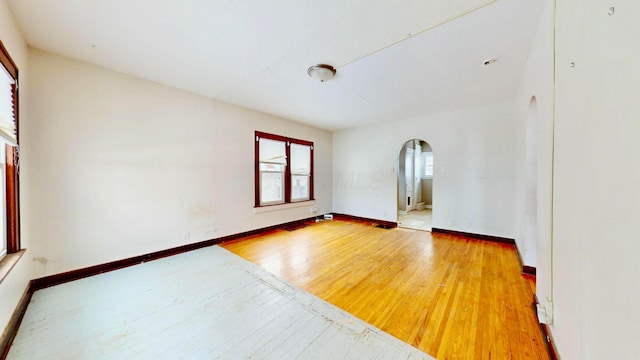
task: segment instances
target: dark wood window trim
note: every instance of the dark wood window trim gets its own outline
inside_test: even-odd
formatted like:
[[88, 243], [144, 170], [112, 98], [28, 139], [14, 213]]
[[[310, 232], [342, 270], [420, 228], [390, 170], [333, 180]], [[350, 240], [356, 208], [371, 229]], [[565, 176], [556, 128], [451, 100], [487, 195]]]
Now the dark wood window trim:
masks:
[[[19, 146], [15, 147], [6, 145], [6, 182], [7, 186], [6, 193], [6, 201], [7, 207], [6, 211], [7, 219], [7, 254], [14, 253], [20, 251], [20, 236], [19, 205]], [[0, 62], [2, 65], [14, 79], [16, 84], [12, 86], [13, 103], [16, 127], [16, 138], [19, 142], [19, 97], [18, 93], [19, 85], [19, 72], [17, 66], [10, 56], [1, 40], [0, 43]]]
[[[254, 162], [254, 170], [255, 176], [254, 180], [255, 194], [255, 207], [275, 206], [285, 204], [296, 203], [315, 200], [314, 195], [314, 142], [303, 140], [278, 135], [255, 131]], [[259, 140], [260, 138], [284, 142], [288, 144], [298, 144], [310, 147], [310, 164], [309, 187], [309, 199], [294, 201], [291, 200], [292, 181], [290, 161], [291, 157], [290, 146], [285, 146], [287, 164], [285, 167], [284, 180], [284, 202], [271, 205], [261, 205], [260, 182], [260, 145]]]

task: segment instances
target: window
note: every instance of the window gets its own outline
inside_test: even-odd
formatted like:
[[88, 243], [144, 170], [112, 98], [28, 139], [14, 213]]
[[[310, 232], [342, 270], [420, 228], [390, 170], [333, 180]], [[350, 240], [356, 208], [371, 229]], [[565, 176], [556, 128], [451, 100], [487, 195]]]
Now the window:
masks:
[[19, 223], [18, 216], [19, 212], [18, 201], [18, 83], [18, 70], [1, 41], [0, 44], [0, 89], [0, 241], [0, 258], [9, 253], [17, 252], [20, 248], [19, 241]]
[[6, 151], [4, 143], [5, 142], [0, 140], [0, 204], [3, 206], [0, 206], [0, 232], [1, 230], [0, 239], [0, 258], [4, 257], [7, 253], [8, 247], [6, 225], [5, 218], [6, 220], [6, 196], [5, 192], [6, 186], [5, 187], [6, 179], [5, 180], [6, 172]]
[[303, 201], [313, 200], [313, 142], [301, 140], [255, 131], [255, 207]]
[[430, 179], [433, 178], [433, 153], [431, 152], [423, 152], [422, 155], [422, 178], [426, 179]]

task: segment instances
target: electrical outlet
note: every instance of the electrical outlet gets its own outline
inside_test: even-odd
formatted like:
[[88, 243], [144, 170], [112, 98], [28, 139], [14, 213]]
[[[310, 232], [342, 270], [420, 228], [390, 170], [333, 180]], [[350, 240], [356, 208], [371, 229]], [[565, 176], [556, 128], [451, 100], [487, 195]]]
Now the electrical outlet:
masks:
[[537, 304], [536, 309], [537, 307], [537, 315], [539, 323], [544, 324], [548, 324], [547, 320], [546, 311], [545, 307], [543, 305]]
[[310, 210], [311, 213], [316, 213], [318, 212], [318, 208], [316, 207], [311, 207]]
[[189, 240], [190, 238], [190, 233], [189, 231], [185, 231], [183, 234], [183, 239], [185, 240]]
[[551, 325], [553, 325], [553, 301], [549, 298], [548, 297], [544, 300], [546, 300], [545, 312], [546, 318], [546, 324]]

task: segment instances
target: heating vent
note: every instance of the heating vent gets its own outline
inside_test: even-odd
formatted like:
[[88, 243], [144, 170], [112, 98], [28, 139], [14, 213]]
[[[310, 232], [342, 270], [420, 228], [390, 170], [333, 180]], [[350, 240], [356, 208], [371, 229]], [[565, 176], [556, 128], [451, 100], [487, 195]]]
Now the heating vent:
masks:
[[304, 222], [300, 223], [289, 224], [284, 226], [281, 229], [291, 232], [297, 230], [304, 228], [310, 225], [310, 223]]

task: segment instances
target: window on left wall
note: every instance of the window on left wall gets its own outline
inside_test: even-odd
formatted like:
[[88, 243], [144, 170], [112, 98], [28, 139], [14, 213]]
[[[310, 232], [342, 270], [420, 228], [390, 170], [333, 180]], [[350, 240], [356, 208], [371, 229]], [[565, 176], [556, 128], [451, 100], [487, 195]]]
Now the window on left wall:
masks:
[[0, 43], [0, 165], [0, 257], [20, 250], [19, 231], [18, 162], [18, 69], [1, 41]]
[[256, 131], [255, 136], [255, 206], [257, 207], [313, 200], [313, 142], [272, 134]]

